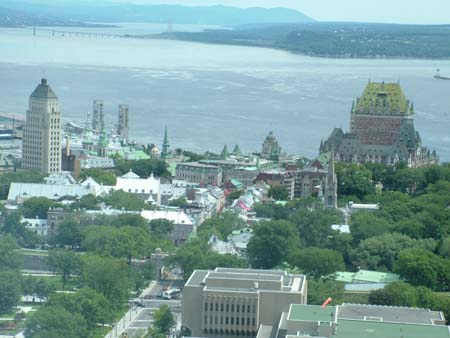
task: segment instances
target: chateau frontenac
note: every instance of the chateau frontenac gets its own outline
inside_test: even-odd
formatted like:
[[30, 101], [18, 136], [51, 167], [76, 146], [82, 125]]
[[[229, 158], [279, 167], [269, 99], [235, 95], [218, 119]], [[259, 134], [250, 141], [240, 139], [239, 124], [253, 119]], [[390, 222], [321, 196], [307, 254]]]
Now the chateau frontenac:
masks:
[[439, 157], [435, 151], [431, 151], [423, 146], [419, 133], [414, 128], [414, 104], [406, 98], [399, 83], [369, 83], [362, 96], [352, 103], [350, 125], [350, 132], [346, 133], [340, 128], [335, 128], [328, 139], [320, 144], [320, 153], [324, 153], [334, 151], [336, 161], [359, 163], [371, 162], [389, 164], [394, 164], [400, 161], [407, 162], [409, 167], [419, 167], [439, 163]]

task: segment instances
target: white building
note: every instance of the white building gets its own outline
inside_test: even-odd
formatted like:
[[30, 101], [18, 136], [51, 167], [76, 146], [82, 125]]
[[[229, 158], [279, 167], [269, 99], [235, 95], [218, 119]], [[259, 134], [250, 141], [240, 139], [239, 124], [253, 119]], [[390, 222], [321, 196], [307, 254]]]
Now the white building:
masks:
[[35, 233], [40, 236], [47, 237], [48, 235], [48, 223], [47, 219], [38, 219], [40, 218], [33, 219], [23, 218], [22, 221], [26, 226], [27, 229], [34, 232]]
[[62, 154], [61, 149], [62, 136], [61, 125], [61, 116], [58, 97], [56, 95], [48, 84], [46, 79], [42, 79], [40, 83], [31, 95], [29, 101], [29, 108], [26, 114], [26, 121], [23, 133], [23, 145], [22, 168], [27, 170], [34, 171], [44, 174], [59, 172], [61, 171], [61, 158]]
[[116, 190], [120, 190], [137, 195], [142, 198], [149, 202], [153, 202], [159, 205], [161, 202], [161, 188], [160, 179], [155, 177], [152, 175], [146, 179], [141, 178], [130, 170], [130, 172], [122, 176], [117, 178], [116, 185], [111, 189]]

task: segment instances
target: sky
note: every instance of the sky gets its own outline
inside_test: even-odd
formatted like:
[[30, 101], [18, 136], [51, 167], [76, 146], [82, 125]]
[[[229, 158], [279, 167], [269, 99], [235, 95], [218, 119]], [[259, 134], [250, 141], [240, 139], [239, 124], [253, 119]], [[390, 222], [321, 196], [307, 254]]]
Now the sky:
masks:
[[295, 9], [317, 20], [324, 21], [348, 21], [402, 23], [431, 24], [441, 24], [446, 23], [450, 24], [450, 0], [106, 0], [116, 2], [150, 4], [159, 4], [164, 3], [190, 5], [209, 5], [220, 4], [239, 7], [286, 7]]

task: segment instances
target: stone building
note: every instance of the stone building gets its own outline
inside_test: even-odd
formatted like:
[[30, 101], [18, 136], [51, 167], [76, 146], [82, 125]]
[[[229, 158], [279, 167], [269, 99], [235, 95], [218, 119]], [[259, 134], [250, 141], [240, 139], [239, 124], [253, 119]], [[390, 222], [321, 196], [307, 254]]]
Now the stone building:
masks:
[[26, 114], [26, 121], [23, 133], [23, 145], [22, 168], [26, 170], [35, 171], [44, 174], [59, 172], [61, 171], [62, 141], [61, 116], [58, 98], [52, 89], [48, 84], [46, 79], [42, 79], [40, 83], [31, 95], [29, 101], [29, 108]]
[[373, 83], [369, 82], [362, 96], [353, 102], [351, 113], [350, 133], [345, 133], [341, 128], [335, 128], [328, 139], [320, 145], [320, 154], [328, 152], [334, 147], [336, 161], [359, 163], [371, 162], [389, 164], [394, 164], [400, 161], [405, 161], [411, 167], [418, 167], [438, 163], [439, 159], [435, 151], [431, 151], [423, 146], [419, 133], [414, 128], [414, 107], [412, 101], [406, 98], [398, 83]]
[[307, 304], [307, 286], [306, 277], [302, 275], [289, 274], [283, 271], [217, 268], [213, 271], [203, 270], [195, 270], [187, 282], [183, 290], [182, 317], [182, 325], [190, 329], [192, 337], [217, 336], [249, 336], [255, 337], [261, 325], [273, 326], [278, 324], [282, 312], [287, 312], [292, 304]]
[[178, 163], [176, 167], [176, 180], [183, 180], [191, 183], [195, 183], [200, 185], [204, 185], [221, 186], [223, 177], [222, 176], [222, 168], [215, 166], [201, 163], [197, 162], [186, 162], [182, 163]]
[[270, 132], [265, 139], [265, 140], [262, 146], [261, 157], [263, 158], [277, 161], [278, 160], [280, 155], [281, 155], [281, 148], [272, 130]]

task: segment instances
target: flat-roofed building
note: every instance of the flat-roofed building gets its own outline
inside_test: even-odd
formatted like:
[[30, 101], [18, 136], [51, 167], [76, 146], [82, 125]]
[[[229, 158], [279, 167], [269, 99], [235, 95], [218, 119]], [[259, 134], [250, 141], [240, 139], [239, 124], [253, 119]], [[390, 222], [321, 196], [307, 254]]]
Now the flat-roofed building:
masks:
[[197, 162], [186, 162], [182, 163], [178, 163], [176, 167], [176, 180], [183, 180], [191, 183], [195, 183], [200, 185], [204, 185], [221, 186], [223, 177], [222, 176], [222, 168], [213, 165], [205, 164]]
[[[401, 337], [416, 338], [430, 337], [437, 338], [446, 338], [450, 337], [449, 327], [445, 326], [445, 319], [442, 312], [427, 309], [385, 306], [347, 304], [323, 307], [314, 305], [292, 305], [288, 313], [283, 315], [286, 319], [280, 322], [276, 330], [277, 337], [296, 338], [312, 337], [335, 338], [355, 338], [368, 337], [397, 338]], [[259, 338], [269, 338], [268, 334]]]
[[283, 271], [220, 268], [213, 270], [196, 270], [190, 277], [183, 290], [182, 321], [183, 325], [191, 330], [191, 336], [244, 336], [255, 337], [261, 325], [270, 326], [276, 326], [280, 320], [281, 313], [288, 311], [291, 304], [305, 304], [307, 300], [307, 286], [306, 277], [302, 275], [289, 274]]

